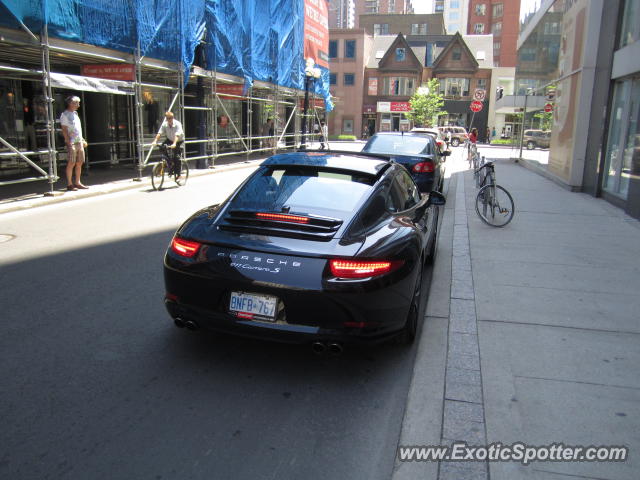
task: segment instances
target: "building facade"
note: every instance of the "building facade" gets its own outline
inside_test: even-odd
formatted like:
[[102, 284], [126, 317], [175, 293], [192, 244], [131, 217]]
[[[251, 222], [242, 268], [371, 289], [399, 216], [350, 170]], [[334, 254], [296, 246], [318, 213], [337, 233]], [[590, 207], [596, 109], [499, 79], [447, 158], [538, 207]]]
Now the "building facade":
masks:
[[[463, 34], [467, 32], [468, 19], [469, 15], [469, 0], [447, 0], [442, 3], [442, 11], [444, 18], [445, 26], [447, 34], [455, 34], [457, 31]], [[436, 1], [435, 9], [435, 13], [439, 13], [440, 6]]]
[[401, 33], [406, 36], [411, 35], [424, 35], [445, 34], [442, 14], [414, 14], [410, 15], [396, 14], [365, 14], [359, 16], [359, 25], [368, 35], [396, 35]]
[[530, 9], [522, 11], [514, 96], [502, 99], [499, 103], [511, 103], [520, 113], [525, 133], [530, 130], [540, 130], [550, 135], [550, 148], [528, 150], [522, 141], [517, 156], [525, 165], [536, 169], [565, 187], [602, 197], [640, 219], [640, 0], [553, 0], [526, 4]]
[[494, 66], [499, 67], [515, 67], [517, 58], [516, 47], [519, 30], [519, 15], [520, 5], [518, 1], [495, 0], [470, 0], [469, 3], [467, 28], [466, 33], [470, 35], [493, 35], [493, 48]]
[[354, 0], [330, 0], [328, 5], [329, 21], [329, 28], [338, 29], [346, 29], [355, 27], [355, 5]]
[[[367, 14], [413, 14], [414, 12], [412, 4], [412, 0], [354, 0], [355, 4], [355, 11], [356, 19], [359, 19], [360, 15]], [[358, 23], [357, 27], [362, 27]]]

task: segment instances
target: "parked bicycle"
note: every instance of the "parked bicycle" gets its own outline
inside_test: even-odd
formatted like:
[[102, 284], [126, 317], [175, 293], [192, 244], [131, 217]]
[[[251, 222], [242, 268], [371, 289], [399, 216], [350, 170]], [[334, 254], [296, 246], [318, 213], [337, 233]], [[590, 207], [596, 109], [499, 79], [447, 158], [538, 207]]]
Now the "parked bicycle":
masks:
[[488, 162], [480, 167], [474, 172], [480, 177], [484, 173], [481, 183], [481, 187], [476, 197], [475, 207], [477, 213], [482, 221], [491, 226], [496, 227], [502, 227], [508, 224], [513, 218], [515, 210], [514, 202], [509, 192], [501, 186], [496, 184], [494, 162]]
[[189, 167], [187, 161], [184, 160], [180, 152], [176, 155], [176, 161], [178, 161], [180, 165], [179, 170], [174, 168], [175, 167], [170, 159], [167, 145], [161, 144], [159, 147], [162, 153], [162, 159], [152, 168], [151, 179], [153, 190], [161, 190], [166, 176], [172, 177], [178, 186], [182, 186], [186, 184], [189, 176]]

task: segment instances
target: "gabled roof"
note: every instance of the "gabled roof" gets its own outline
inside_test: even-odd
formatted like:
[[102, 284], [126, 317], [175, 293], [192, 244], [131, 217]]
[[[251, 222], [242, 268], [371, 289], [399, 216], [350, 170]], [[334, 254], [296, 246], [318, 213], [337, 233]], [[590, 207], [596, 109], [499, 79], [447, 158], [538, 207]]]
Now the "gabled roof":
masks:
[[400, 32], [394, 39], [389, 46], [383, 56], [375, 67], [380, 68], [395, 54], [395, 48], [404, 48], [406, 53], [406, 57], [408, 61], [413, 61], [412, 63], [420, 65], [420, 67], [424, 67], [424, 59], [421, 60], [416, 54], [407, 41]]
[[462, 54], [466, 56], [471, 59], [472, 63], [475, 68], [479, 68], [479, 64], [474, 55], [470, 50], [465, 42], [459, 32], [456, 32], [452, 39], [446, 47], [435, 60], [433, 64], [433, 68], [436, 69], [440, 66], [440, 64], [448, 55], [451, 50], [456, 46], [462, 46]]

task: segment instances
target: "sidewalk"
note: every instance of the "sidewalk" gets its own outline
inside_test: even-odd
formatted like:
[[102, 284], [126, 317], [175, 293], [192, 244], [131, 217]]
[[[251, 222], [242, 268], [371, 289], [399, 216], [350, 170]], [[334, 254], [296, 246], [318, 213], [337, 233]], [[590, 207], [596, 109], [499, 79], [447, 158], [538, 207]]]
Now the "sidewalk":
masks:
[[[140, 181], [133, 181], [138, 174], [138, 170], [132, 164], [111, 167], [105, 166], [93, 166], [87, 173], [83, 172], [82, 181], [90, 189], [67, 192], [65, 188], [67, 184], [64, 171], [57, 172], [60, 178], [54, 185], [54, 196], [44, 195], [50, 191], [49, 184], [45, 181], [37, 181], [0, 186], [0, 214], [20, 210], [56, 203], [64, 202], [131, 189], [151, 189], [150, 177], [151, 167], [143, 169], [143, 176]], [[201, 176], [255, 165], [266, 159], [265, 154], [251, 156], [248, 161], [246, 155], [231, 156], [218, 159], [214, 168], [200, 169], [195, 168], [195, 162], [190, 162], [190, 179]]]
[[512, 193], [517, 210], [513, 222], [503, 229], [483, 225], [474, 210], [476, 187], [461, 154], [455, 150], [447, 166], [452, 175], [447, 184], [447, 204], [441, 230], [429, 301], [399, 445], [447, 445], [456, 440], [475, 445], [523, 443], [538, 446], [560, 443], [575, 446], [628, 445], [631, 454], [625, 463], [569, 462], [537, 462], [525, 467], [519, 463], [477, 462], [396, 462], [395, 479], [528, 479], [557, 480], [573, 478], [637, 479], [640, 463], [637, 454], [640, 444], [640, 334], [638, 285], [640, 281], [640, 223], [604, 201], [579, 193], [572, 193], [528, 169], [507, 160], [496, 160], [497, 181]]

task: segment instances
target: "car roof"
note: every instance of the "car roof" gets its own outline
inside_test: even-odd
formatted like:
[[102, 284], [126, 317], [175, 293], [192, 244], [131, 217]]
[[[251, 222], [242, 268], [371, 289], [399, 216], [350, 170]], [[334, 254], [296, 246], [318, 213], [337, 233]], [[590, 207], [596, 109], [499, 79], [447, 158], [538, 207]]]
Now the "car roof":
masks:
[[383, 169], [389, 165], [389, 159], [372, 156], [365, 154], [359, 154], [359, 152], [348, 153], [314, 152], [290, 152], [272, 156], [260, 164], [263, 166], [300, 166], [321, 167], [340, 170], [353, 171], [367, 174], [376, 175]]

